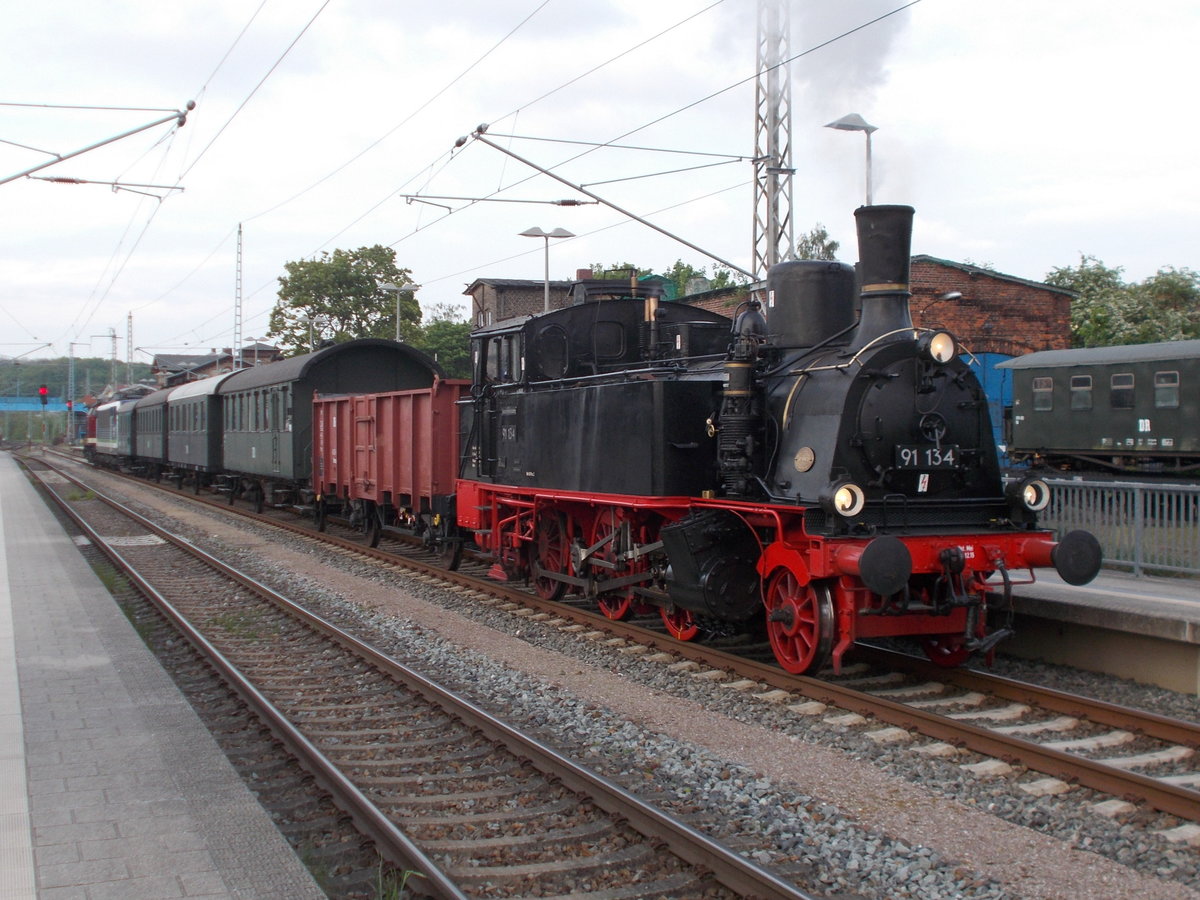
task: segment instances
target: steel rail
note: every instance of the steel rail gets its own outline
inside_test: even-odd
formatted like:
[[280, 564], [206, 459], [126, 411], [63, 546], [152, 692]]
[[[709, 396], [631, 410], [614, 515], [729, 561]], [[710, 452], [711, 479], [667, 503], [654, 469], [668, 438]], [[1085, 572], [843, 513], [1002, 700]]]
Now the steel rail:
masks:
[[1032, 704], [1042, 708], [1114, 727], [1137, 731], [1152, 738], [1200, 749], [1200, 723], [1179, 720], [1097, 699], [1075, 695], [1048, 687], [971, 669], [943, 669], [915, 656], [879, 648], [870, 647], [859, 650], [862, 657], [888, 665], [905, 667], [920, 677], [945, 681], [968, 690], [985, 691], [1012, 701]]
[[[394, 865], [420, 873], [422, 890], [445, 900], [467, 900], [467, 895], [406, 835], [393, 825], [373, 803], [348, 779], [214, 646], [192, 624], [176, 607], [139, 573], [120, 553], [59, 497], [49, 485], [42, 483], [61, 508], [92, 543], [109, 558], [216, 670], [313, 777], [334, 799], [335, 804], [350, 816], [360, 831], [371, 838], [382, 856]], [[93, 489], [89, 489], [103, 502], [179, 548], [198, 557], [251, 590], [268, 590], [247, 576], [242, 577], [186, 540], [169, 532]], [[82, 482], [54, 468], [59, 475], [80, 486]]]
[[[577, 763], [529, 735], [524, 734], [467, 699], [452, 692], [273, 590], [250, 576], [242, 573], [186, 540], [94, 489], [89, 488], [99, 500], [122, 512], [143, 527], [167, 540], [293, 615], [366, 660], [482, 734], [507, 746], [512, 752], [569, 789], [588, 798], [606, 812], [619, 817], [644, 836], [668, 846], [675, 855], [702, 870], [709, 871], [718, 882], [745, 897], [766, 900], [809, 900], [813, 897], [699, 831], [663, 813], [614, 782]], [[250, 695], [274, 711], [270, 719], [291, 728], [273, 706], [249, 684]], [[302, 744], [297, 755], [306, 758], [308, 753], [323, 756], [297, 732]], [[383, 819], [382, 823], [399, 836], [423, 860], [428, 860], [414, 844]], [[172, 619], [187, 623], [164, 599], [165, 606], [172, 610]], [[339, 779], [355, 794], [362, 795], [338, 772]], [[212, 654], [236, 673], [214, 647]], [[86, 486], [67, 473], [58, 473], [81, 486]], [[429, 567], [431, 571], [444, 575], [446, 570]], [[367, 826], [376, 826], [374, 816], [366, 821]], [[184, 631], [190, 635], [194, 630], [187, 624]], [[212, 647], [197, 633], [205, 648]], [[148, 584], [153, 596], [160, 596]], [[420, 862], [436, 869], [432, 862]], [[96, 534], [88, 527], [89, 538]]]
[[[725, 651], [647, 631], [641, 627], [605, 617], [494, 582], [486, 582], [430, 564], [334, 538], [331, 542], [392, 564], [405, 566], [455, 585], [472, 588], [607, 631], [619, 637], [669, 651], [684, 658], [763, 682], [772, 687], [798, 692], [811, 699], [824, 702], [990, 756], [1009, 761], [1113, 796], [1129, 798], [1193, 822], [1200, 822], [1200, 791], [1050, 748], [1016, 736], [1003, 735], [978, 726], [808, 676], [791, 675], [775, 665], [746, 659]], [[242, 515], [312, 537], [316, 534], [309, 529], [240, 511]], [[1194, 745], [1196, 739], [1184, 722], [1180, 743]], [[1064, 703], [1074, 699], [1076, 707], [1090, 700], [1063, 694]], [[939, 670], [948, 680], [953, 670]], [[1150, 729], [1152, 717], [1147, 713], [1146, 728]], [[976, 672], [976, 679], [991, 678]]]

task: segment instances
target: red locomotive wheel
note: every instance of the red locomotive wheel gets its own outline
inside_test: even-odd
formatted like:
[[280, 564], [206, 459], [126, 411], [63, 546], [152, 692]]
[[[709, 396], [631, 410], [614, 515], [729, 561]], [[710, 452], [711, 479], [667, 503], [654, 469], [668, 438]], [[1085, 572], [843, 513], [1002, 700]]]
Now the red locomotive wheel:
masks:
[[776, 571], [769, 580], [765, 596], [768, 635], [777, 659], [786, 671], [795, 674], [815, 673], [828, 659], [833, 645], [834, 631], [834, 611], [829, 585], [819, 582], [802, 583], [795, 573], [785, 568]]
[[965, 638], [961, 635], [937, 635], [925, 638], [922, 642], [923, 649], [930, 661], [939, 667], [948, 668], [955, 668], [963, 665], [970, 656], [970, 652], [966, 646]]
[[700, 631], [699, 627], [696, 623], [692, 611], [678, 607], [673, 606], [670, 608], [660, 607], [661, 616], [668, 633], [673, 637], [682, 641], [690, 641], [697, 637]]
[[[594, 559], [615, 563], [617, 552], [613, 542], [621, 527], [621, 518], [615, 508], [607, 508], [598, 514], [593, 525], [589, 546], [594, 546], [603, 541], [609, 541], [592, 555]], [[632, 592], [626, 588], [600, 593], [597, 597], [597, 603], [602, 614], [613, 620], [623, 620], [630, 615], [632, 604]], [[595, 566], [594, 571], [602, 579], [619, 574], [621, 570]]]
[[[550, 511], [544, 511], [538, 514], [536, 525], [536, 562], [539, 568], [547, 572], [566, 574], [570, 559], [570, 551], [565, 519], [561, 514]], [[565, 582], [539, 575], [534, 578], [534, 588], [538, 595], [547, 600], [557, 601], [562, 598], [567, 586]]]

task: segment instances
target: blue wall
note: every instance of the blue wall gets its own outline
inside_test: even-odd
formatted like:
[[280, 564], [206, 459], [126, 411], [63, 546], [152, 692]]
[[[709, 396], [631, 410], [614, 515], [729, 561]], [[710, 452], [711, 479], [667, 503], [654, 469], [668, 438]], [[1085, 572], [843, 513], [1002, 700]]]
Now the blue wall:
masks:
[[0, 412], [40, 411], [44, 409], [48, 412], [66, 412], [65, 400], [61, 398], [48, 398], [48, 404], [43, 407], [38, 397], [0, 397]]
[[[992, 353], [980, 353], [974, 355], [974, 362], [968, 357], [963, 357], [971, 366], [982, 386], [988, 398], [989, 417], [991, 418], [995, 441], [998, 446], [1004, 443], [1003, 423], [1004, 419], [1004, 410], [1012, 407], [1012, 394], [1011, 369], [997, 369], [996, 365], [1011, 358], [1007, 355]], [[1007, 464], [1006, 454], [1001, 453], [1001, 464]]]

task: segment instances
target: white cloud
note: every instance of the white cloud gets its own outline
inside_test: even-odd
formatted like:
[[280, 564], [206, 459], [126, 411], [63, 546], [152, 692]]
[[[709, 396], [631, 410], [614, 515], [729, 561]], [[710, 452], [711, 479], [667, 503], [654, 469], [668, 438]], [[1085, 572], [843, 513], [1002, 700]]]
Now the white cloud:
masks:
[[[0, 79], [8, 101], [178, 108], [193, 96], [199, 104], [173, 139], [161, 127], [54, 167], [54, 174], [170, 184], [183, 172], [184, 193], [164, 200], [141, 237], [157, 201], [104, 187], [20, 181], [0, 186], [9, 228], [0, 267], [0, 305], [18, 341], [26, 331], [65, 343], [124, 326], [132, 309], [137, 346], [222, 345], [232, 338], [236, 226], [245, 223], [245, 334], [261, 334], [284, 262], [335, 248], [394, 242], [400, 264], [413, 270], [424, 303], [460, 302], [462, 286], [479, 276], [541, 277], [542, 246], [517, 234], [532, 225], [565, 227], [581, 236], [550, 248], [553, 278], [596, 262], [666, 266], [678, 258], [711, 268], [711, 260], [634, 223], [605, 208], [480, 203], [455, 214], [395, 197], [397, 192], [536, 199], [571, 197], [571, 191], [478, 142], [450, 155], [454, 140], [487, 121], [493, 133], [607, 141], [636, 129], [623, 143], [750, 155], [753, 149], [754, 83], [746, 83], [677, 115], [668, 114], [754, 74], [754, 0], [731, 0], [532, 106], [527, 103], [709, 5], [708, 0], [552, 0], [508, 40], [501, 40], [541, 3], [479, 0], [437, 5], [360, 0], [329, 4], [251, 100], [246, 98], [322, 3], [267, 3], [215, 77], [205, 83], [253, 11], [231, 0], [181, 0], [168, 4], [49, 0], [9, 9], [0, 42]], [[1188, 61], [1200, 35], [1200, 10], [1181, 0], [1164, 0], [1136, 12], [1110, 2], [1013, 0], [992, 6], [929, 1], [794, 63], [792, 121], [796, 232], [822, 222], [853, 258], [853, 210], [863, 199], [863, 137], [822, 128], [831, 118], [857, 111], [881, 129], [874, 135], [876, 200], [917, 206], [917, 251], [992, 263], [1005, 272], [1033, 279], [1088, 252], [1140, 279], [1162, 265], [1195, 266], [1193, 234], [1199, 204]], [[749, 264], [752, 215], [749, 163], [737, 163], [686, 174], [605, 184], [597, 192], [642, 215], [745, 181], [746, 186], [652, 216], [657, 223], [740, 265]], [[0, 139], [62, 153], [148, 122], [157, 114], [0, 108]], [[795, 6], [792, 52], [799, 52], [887, 10], [889, 3], [814, 0]], [[695, 164], [695, 158], [612, 150], [591, 153], [562, 168], [571, 179], [592, 183]], [[546, 166], [568, 159], [585, 148], [514, 140], [511, 148]], [[0, 178], [48, 157], [0, 143]]]

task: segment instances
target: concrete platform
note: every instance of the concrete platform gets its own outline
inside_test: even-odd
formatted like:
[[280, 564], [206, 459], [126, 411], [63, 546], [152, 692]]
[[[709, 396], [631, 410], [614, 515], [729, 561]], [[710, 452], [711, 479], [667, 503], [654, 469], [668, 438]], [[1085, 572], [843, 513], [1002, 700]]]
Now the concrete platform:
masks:
[[1119, 573], [1102, 572], [1091, 584], [1081, 587], [1067, 585], [1052, 572], [1039, 572], [1036, 584], [1013, 587], [1018, 634], [1000, 647], [1003, 652], [1027, 658], [1040, 658], [1116, 675], [1186, 693], [1200, 694], [1200, 583], [1197, 579], [1136, 577]]
[[325, 896], [222, 754], [218, 747], [7, 453], [0, 453], [0, 738], [0, 900], [101, 900], [105, 898], [321, 898]]

